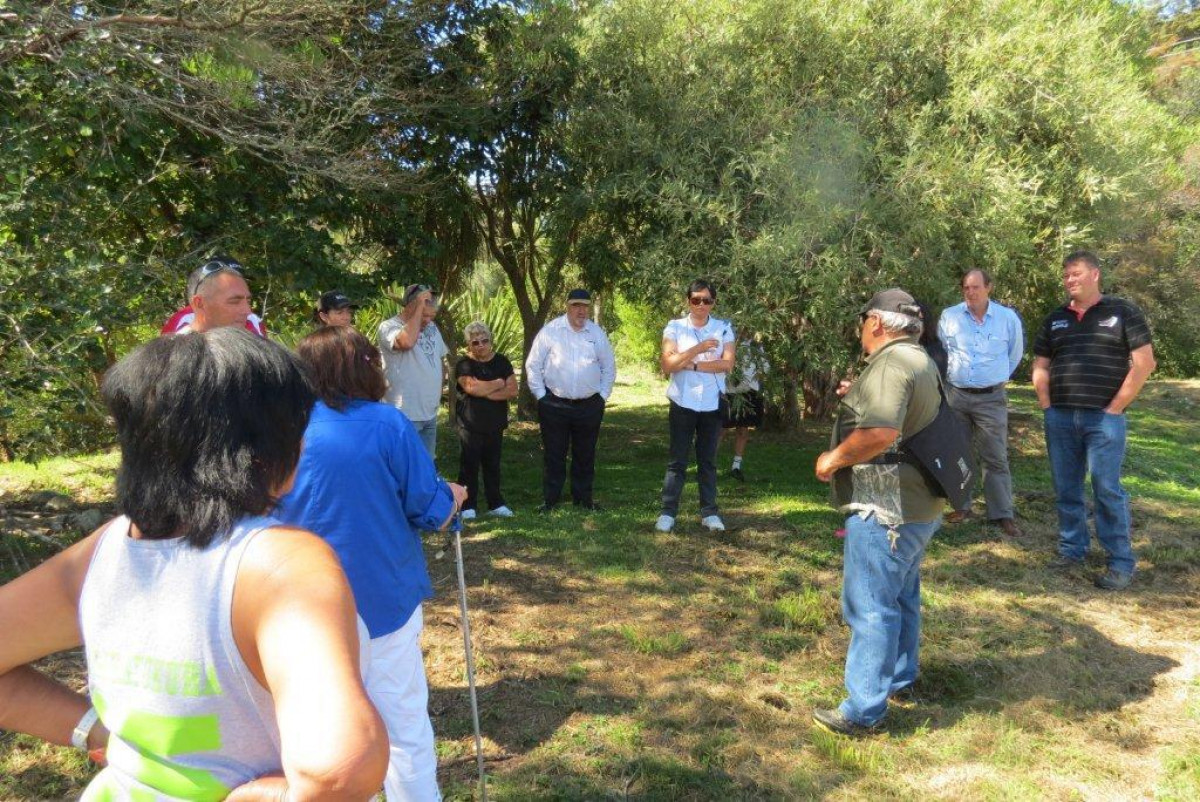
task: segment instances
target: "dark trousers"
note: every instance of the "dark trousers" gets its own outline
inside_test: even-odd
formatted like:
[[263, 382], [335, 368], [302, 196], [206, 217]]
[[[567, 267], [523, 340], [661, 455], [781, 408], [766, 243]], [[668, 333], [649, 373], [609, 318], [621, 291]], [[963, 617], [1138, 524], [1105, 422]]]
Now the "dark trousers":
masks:
[[467, 489], [467, 497], [462, 509], [476, 509], [478, 494], [478, 475], [482, 467], [487, 509], [491, 510], [506, 505], [500, 487], [500, 467], [503, 436], [503, 430], [490, 433], [472, 431], [459, 427], [460, 447], [460, 463], [458, 482]]
[[579, 400], [561, 399], [548, 392], [537, 404], [544, 455], [543, 494], [546, 505], [554, 505], [560, 500], [566, 476], [566, 460], [569, 449], [571, 456], [571, 495], [574, 504], [589, 505], [593, 503], [592, 491], [594, 478], [596, 445], [605, 408], [604, 399], [598, 394]]
[[685, 481], [689, 454], [695, 440], [701, 517], [717, 514], [717, 475], [715, 460], [722, 423], [722, 414], [719, 409], [708, 412], [697, 412], [681, 406], [671, 401], [668, 418], [670, 437], [669, 460], [662, 491], [662, 514], [677, 517], [679, 503]]

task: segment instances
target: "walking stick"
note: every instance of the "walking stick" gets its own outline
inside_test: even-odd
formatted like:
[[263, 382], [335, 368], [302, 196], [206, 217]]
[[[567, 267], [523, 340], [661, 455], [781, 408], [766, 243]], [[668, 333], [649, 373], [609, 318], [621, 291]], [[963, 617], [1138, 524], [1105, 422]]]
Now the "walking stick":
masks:
[[483, 802], [487, 802], [487, 794], [482, 741], [475, 678], [473, 651], [469, 624], [464, 566], [461, 538], [462, 526], [460, 516], [456, 514], [451, 525], [454, 536], [460, 607], [469, 691], [475, 739], [476, 760], [478, 769], [480, 795]]

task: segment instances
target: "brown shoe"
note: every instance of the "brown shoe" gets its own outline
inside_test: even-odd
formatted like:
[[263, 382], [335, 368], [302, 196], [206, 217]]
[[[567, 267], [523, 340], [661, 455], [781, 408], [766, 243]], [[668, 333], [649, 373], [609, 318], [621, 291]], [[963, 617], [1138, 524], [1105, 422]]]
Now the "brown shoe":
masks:
[[1012, 518], [1001, 518], [992, 522], [998, 525], [1007, 537], [1015, 538], [1022, 537], [1024, 533]]
[[945, 516], [945, 524], [959, 524], [966, 520], [970, 515], [969, 511], [956, 510], [949, 513]]

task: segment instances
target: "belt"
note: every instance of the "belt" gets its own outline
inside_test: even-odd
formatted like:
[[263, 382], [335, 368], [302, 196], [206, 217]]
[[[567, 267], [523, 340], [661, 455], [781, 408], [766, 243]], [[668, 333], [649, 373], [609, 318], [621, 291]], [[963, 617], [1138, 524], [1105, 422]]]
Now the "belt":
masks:
[[1004, 388], [1004, 383], [1000, 383], [989, 387], [981, 388], [962, 387], [954, 386], [956, 390], [969, 394], [979, 395], [989, 394]]
[[583, 398], [568, 398], [556, 395], [552, 392], [547, 394], [556, 400], [571, 404], [581, 404], [590, 401], [599, 395], [598, 393], [593, 393], [593, 394]]

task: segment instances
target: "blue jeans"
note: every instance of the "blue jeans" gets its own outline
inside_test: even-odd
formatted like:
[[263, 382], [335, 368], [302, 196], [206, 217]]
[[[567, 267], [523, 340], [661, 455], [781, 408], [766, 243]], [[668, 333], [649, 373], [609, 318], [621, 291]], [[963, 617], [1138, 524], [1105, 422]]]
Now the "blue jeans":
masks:
[[422, 443], [432, 459], [436, 460], [437, 417], [422, 421], [413, 420], [411, 421]]
[[845, 683], [849, 696], [838, 708], [848, 720], [871, 727], [884, 717], [890, 695], [913, 684], [917, 676], [920, 632], [920, 568], [927, 544], [942, 522], [940, 517], [932, 522], [902, 524], [890, 529], [878, 523], [874, 515], [865, 520], [855, 513], [847, 518], [844, 544], [843, 615], [852, 632], [845, 668]]
[[1121, 486], [1120, 475], [1125, 449], [1127, 424], [1125, 416], [1109, 414], [1101, 410], [1053, 407], [1045, 409], [1044, 426], [1059, 519], [1059, 554], [1074, 560], [1083, 560], [1090, 546], [1084, 492], [1085, 474], [1090, 472], [1095, 506], [1095, 526], [1097, 538], [1109, 555], [1108, 567], [1124, 574], [1133, 574], [1136, 562], [1130, 543], [1129, 495]]
[[721, 408], [705, 412], [697, 412], [670, 401], [669, 406], [669, 460], [661, 494], [662, 514], [676, 518], [685, 481], [688, 458], [694, 440], [695, 444], [701, 518], [719, 514], [717, 502], [717, 474], [715, 462], [722, 424]]

